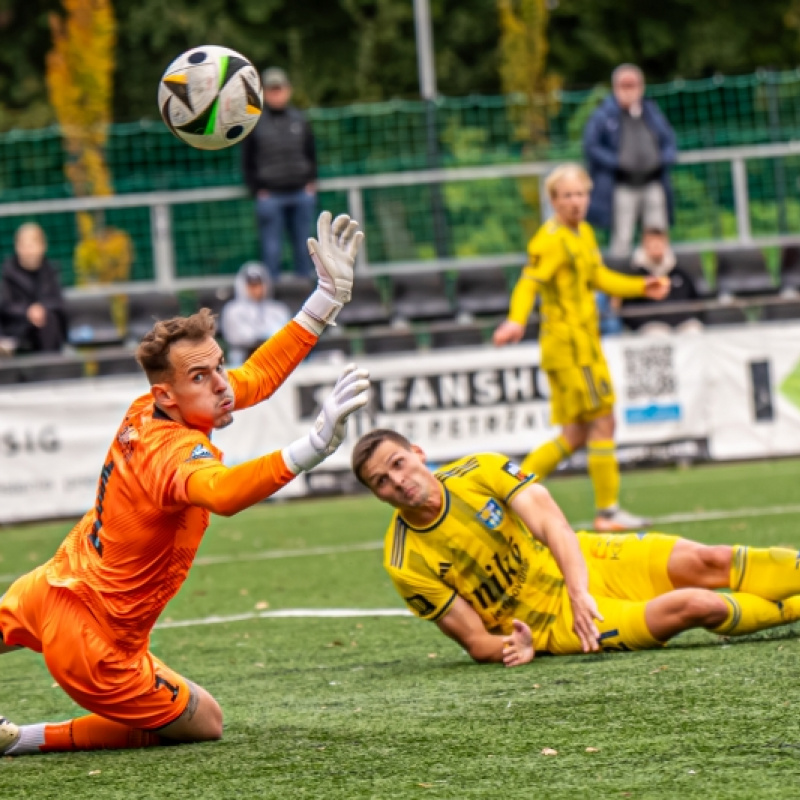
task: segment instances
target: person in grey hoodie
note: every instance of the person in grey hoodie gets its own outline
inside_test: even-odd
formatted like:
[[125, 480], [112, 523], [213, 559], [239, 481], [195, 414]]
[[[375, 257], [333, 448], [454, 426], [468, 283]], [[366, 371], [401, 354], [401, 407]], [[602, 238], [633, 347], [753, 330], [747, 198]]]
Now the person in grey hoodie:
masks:
[[271, 281], [268, 271], [261, 262], [249, 261], [242, 265], [236, 276], [234, 298], [223, 307], [221, 315], [221, 334], [228, 345], [227, 364], [234, 367], [242, 364], [253, 350], [287, 324], [290, 318], [290, 311], [284, 303], [274, 300], [271, 296]]

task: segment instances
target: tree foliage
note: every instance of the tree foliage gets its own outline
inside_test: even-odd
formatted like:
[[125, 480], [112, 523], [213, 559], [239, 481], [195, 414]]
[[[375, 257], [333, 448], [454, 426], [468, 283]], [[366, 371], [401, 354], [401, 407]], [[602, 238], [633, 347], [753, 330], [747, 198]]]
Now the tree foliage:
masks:
[[[112, 83], [116, 34], [116, 25], [110, 0], [63, 0], [65, 17], [53, 12], [50, 17], [53, 46], [46, 59], [46, 78], [50, 102], [60, 126], [68, 159], [64, 170], [76, 196], [109, 195], [113, 193], [111, 177], [104, 153], [111, 114]], [[130, 238], [125, 232], [105, 225], [102, 213], [82, 212], [76, 214], [80, 238], [74, 258], [77, 283], [108, 282], [128, 279], [132, 257]], [[122, 324], [125, 311], [122, 301], [115, 302], [118, 322]]]
[[[156, 86], [163, 69], [184, 49], [206, 43], [227, 45], [247, 55], [259, 68], [275, 64], [286, 68], [293, 78], [299, 103], [324, 106], [418, 96], [418, 88], [412, 0], [344, 0], [334, 4], [311, 0], [113, 0], [118, 25], [112, 118], [117, 122], [156, 117]], [[797, 62], [800, 21], [800, 0], [761, 0], [757, 3], [723, 0], [711, 3], [679, 0], [643, 5], [637, 0], [546, 0], [549, 13], [547, 70], [562, 77], [566, 89], [606, 83], [613, 66], [626, 59], [641, 64], [650, 82], [707, 76], [716, 72], [745, 74], [761, 66], [792, 69]], [[45, 86], [45, 57], [52, 45], [48, 14], [61, 9], [58, 0], [0, 0], [0, 128], [40, 126], [55, 121]], [[500, 33], [497, 5], [489, 0], [431, 0], [439, 92], [447, 95], [496, 94], [502, 92]], [[519, 9], [522, 0], [508, 0]]]

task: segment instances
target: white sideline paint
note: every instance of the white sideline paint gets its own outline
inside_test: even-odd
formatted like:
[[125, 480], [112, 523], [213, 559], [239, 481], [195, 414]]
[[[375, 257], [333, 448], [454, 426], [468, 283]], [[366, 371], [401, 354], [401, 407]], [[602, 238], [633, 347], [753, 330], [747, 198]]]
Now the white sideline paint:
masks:
[[400, 608], [368, 609], [343, 609], [281, 609], [272, 611], [254, 612], [224, 616], [211, 616], [199, 619], [177, 620], [164, 621], [156, 624], [155, 629], [165, 629], [189, 627], [228, 623], [255, 619], [276, 618], [354, 618], [411, 616], [411, 612], [406, 609]]
[[[208, 556], [201, 556], [196, 559], [193, 566], [197, 567], [244, 562], [300, 557], [380, 550], [385, 544], [381, 541], [374, 541], [335, 546], [324, 546], [301, 549], [270, 550], [247, 554]], [[782, 505], [767, 507], [677, 513], [653, 518], [653, 525], [687, 522], [688, 523], [748, 517], [769, 516], [800, 513], [800, 505]], [[20, 574], [0, 574], [0, 584], [11, 584]], [[580, 521], [572, 524], [575, 529], [591, 529], [593, 521]]]

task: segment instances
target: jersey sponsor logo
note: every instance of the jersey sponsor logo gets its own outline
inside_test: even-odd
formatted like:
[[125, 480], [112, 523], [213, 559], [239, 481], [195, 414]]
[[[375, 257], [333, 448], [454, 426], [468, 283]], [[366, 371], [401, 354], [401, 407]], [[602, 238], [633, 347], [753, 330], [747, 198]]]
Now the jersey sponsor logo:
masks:
[[450, 562], [439, 562], [439, 569], [438, 573], [440, 578], [444, 578], [451, 568], [453, 564]]
[[528, 478], [528, 474], [523, 471], [520, 465], [513, 461], [509, 460], [503, 465], [502, 470], [514, 478], [519, 481], [523, 481]]
[[186, 461], [202, 459], [213, 459], [214, 457], [213, 453], [203, 444], [197, 444]]
[[504, 516], [502, 508], [496, 500], [490, 498], [482, 509], [478, 512], [477, 516], [480, 521], [489, 528], [493, 530], [502, 524]]
[[528, 571], [528, 562], [523, 556], [519, 545], [511, 539], [508, 553], [504, 554], [495, 553], [492, 557], [492, 561], [484, 565], [484, 570], [488, 578], [470, 593], [483, 610], [487, 610], [491, 604], [497, 603], [500, 599], [505, 597], [509, 604], [515, 606], [517, 597], [527, 579]]

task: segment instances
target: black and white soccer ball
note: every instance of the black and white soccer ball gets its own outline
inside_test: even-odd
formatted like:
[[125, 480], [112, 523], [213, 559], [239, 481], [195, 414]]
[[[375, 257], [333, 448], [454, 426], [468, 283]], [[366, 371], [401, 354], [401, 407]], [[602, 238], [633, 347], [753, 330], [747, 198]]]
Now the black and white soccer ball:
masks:
[[261, 114], [263, 93], [258, 73], [250, 61], [236, 51], [221, 46], [209, 45], [194, 48], [182, 54], [167, 67], [159, 83], [158, 102], [162, 118], [176, 136], [193, 147], [204, 150], [219, 150], [240, 142], [255, 126]]

